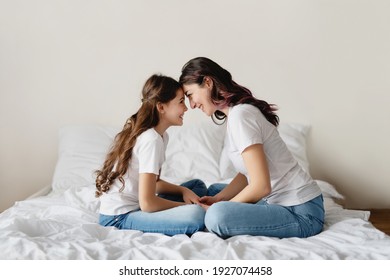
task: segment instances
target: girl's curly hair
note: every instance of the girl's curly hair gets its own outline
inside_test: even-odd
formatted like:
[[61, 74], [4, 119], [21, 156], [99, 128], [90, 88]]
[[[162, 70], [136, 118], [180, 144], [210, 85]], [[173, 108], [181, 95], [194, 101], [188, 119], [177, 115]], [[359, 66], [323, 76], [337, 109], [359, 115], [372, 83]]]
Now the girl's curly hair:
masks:
[[129, 118], [127, 120], [122, 130], [115, 137], [113, 143], [101, 169], [96, 171], [96, 189], [95, 197], [101, 196], [103, 192], [107, 192], [117, 178], [122, 184], [120, 191], [123, 191], [125, 184], [123, 177], [128, 169], [134, 147], [138, 136], [148, 129], [156, 126], [159, 122], [159, 114], [157, 108], [157, 103], [167, 103], [176, 97], [176, 93], [181, 87], [177, 81], [170, 77], [154, 74], [145, 83], [142, 92], [142, 104], [138, 111]]

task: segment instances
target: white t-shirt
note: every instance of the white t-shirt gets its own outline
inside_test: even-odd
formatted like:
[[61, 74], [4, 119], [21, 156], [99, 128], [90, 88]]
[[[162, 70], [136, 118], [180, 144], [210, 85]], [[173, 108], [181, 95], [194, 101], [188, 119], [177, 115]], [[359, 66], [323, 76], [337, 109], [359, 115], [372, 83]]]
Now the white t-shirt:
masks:
[[268, 121], [257, 107], [249, 104], [240, 104], [229, 108], [229, 113], [227, 119], [227, 131], [225, 141], [230, 158], [236, 171], [246, 176], [249, 182], [248, 172], [245, 166], [241, 153], [248, 147], [254, 144], [262, 144], [267, 160], [270, 176], [272, 191], [265, 199], [269, 204], [277, 204], [285, 206], [291, 206], [301, 204], [314, 198], [321, 194], [321, 190], [316, 183], [301, 167], [288, 149], [275, 126]]
[[123, 177], [125, 182], [125, 186], [122, 192], [119, 191], [123, 184], [117, 179], [111, 186], [109, 191], [100, 196], [100, 213], [107, 215], [120, 215], [134, 210], [139, 209], [139, 173], [151, 173], [159, 175], [161, 167], [165, 159], [165, 151], [169, 140], [168, 135], [165, 131], [162, 137], [156, 131], [153, 127], [138, 136], [137, 140], [132, 152], [132, 155], [127, 172]]

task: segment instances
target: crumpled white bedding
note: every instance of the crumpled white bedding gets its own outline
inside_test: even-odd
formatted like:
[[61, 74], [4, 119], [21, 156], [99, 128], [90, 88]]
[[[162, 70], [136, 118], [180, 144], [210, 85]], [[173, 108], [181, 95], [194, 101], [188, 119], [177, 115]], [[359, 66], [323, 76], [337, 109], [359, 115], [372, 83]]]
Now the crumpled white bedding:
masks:
[[[225, 259], [363, 259], [390, 259], [390, 237], [376, 229], [368, 222], [369, 212], [344, 209], [333, 200], [343, 198], [333, 186], [326, 182], [317, 180], [325, 199], [326, 223], [323, 232], [310, 238], [291, 238], [281, 239], [265, 237], [237, 236], [224, 240], [209, 232], [199, 232], [190, 237], [181, 234], [171, 237], [160, 234], [144, 233], [132, 230], [121, 230], [111, 227], [103, 227], [98, 224], [98, 201], [94, 195], [95, 189], [93, 171], [100, 167], [110, 144], [118, 129], [93, 125], [65, 126], [59, 133], [59, 155], [51, 185], [52, 191], [48, 195], [18, 202], [12, 207], [0, 214], [0, 259], [133, 259], [137, 260], [152, 259], [186, 260]], [[229, 182], [235, 173], [224, 151], [224, 127], [200, 123], [202, 124], [185, 127], [173, 127], [169, 129], [170, 139], [166, 154], [166, 161], [162, 169], [162, 177], [173, 183], [180, 183], [195, 178], [202, 179], [208, 185], [215, 182]], [[306, 153], [306, 137], [308, 130], [307, 125], [291, 124], [281, 124], [278, 129], [281, 136], [298, 162], [305, 170], [309, 170], [309, 164]]]
[[266, 237], [238, 236], [224, 240], [209, 232], [199, 232], [190, 237], [185, 235], [178, 235], [170, 237], [161, 234], [147, 233], [131, 230], [119, 230], [113, 227], [103, 227], [97, 224], [98, 214], [98, 204], [93, 194], [94, 185], [70, 188], [64, 191], [53, 191], [48, 195], [18, 202], [12, 207], [0, 214], [0, 259], [134, 259], [138, 260], [151, 259], [189, 259], [203, 260], [208, 259], [275, 259], [279, 260], [292, 259], [390, 259], [390, 237], [378, 230], [368, 221], [370, 212], [344, 209], [334, 201], [330, 195], [325, 194], [326, 222], [323, 232], [310, 238], [290, 238], [282, 239]]

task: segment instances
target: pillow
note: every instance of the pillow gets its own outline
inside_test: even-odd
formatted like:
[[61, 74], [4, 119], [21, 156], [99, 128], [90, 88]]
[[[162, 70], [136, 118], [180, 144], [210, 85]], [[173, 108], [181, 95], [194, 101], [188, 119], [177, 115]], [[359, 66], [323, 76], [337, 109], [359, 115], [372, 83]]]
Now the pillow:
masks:
[[[216, 125], [211, 122], [202, 122], [202, 123], [179, 127], [170, 127], [167, 131], [169, 135], [169, 141], [166, 153], [166, 160], [162, 168], [161, 178], [173, 183], [181, 183], [196, 178], [213, 183], [219, 180], [219, 161], [224, 135], [224, 128]], [[52, 186], [53, 190], [63, 190], [73, 187], [87, 186], [95, 182], [94, 171], [101, 168], [102, 164], [115, 136], [120, 130], [119, 128], [95, 125], [70, 125], [61, 128], [59, 132], [59, 147], [58, 158], [52, 181]]]
[[315, 180], [320, 188], [324, 197], [326, 197], [336, 199], [344, 199], [345, 197], [336, 190], [334, 186], [327, 182], [320, 180]]
[[278, 127], [279, 134], [293, 155], [300, 165], [305, 171], [309, 173], [309, 163], [306, 152], [307, 146], [307, 137], [310, 129], [309, 125], [293, 123], [281, 123]]
[[[217, 126], [209, 120], [196, 124], [185, 125], [181, 127], [170, 127], [167, 131], [169, 135], [169, 141], [166, 153], [166, 160], [162, 168], [161, 178], [173, 183], [181, 183], [194, 178], [202, 179], [206, 184], [218, 182], [235, 176], [235, 172], [229, 159], [227, 153], [223, 153], [226, 125]], [[59, 148], [58, 157], [52, 181], [52, 190], [63, 190], [72, 187], [85, 186], [95, 182], [94, 171], [100, 168], [115, 136], [121, 129], [113, 127], [94, 125], [69, 125], [61, 128], [59, 132]], [[309, 127], [301, 124], [280, 124], [279, 131], [286, 144], [303, 168], [308, 170], [309, 166], [306, 154], [306, 137]]]
[[[306, 142], [308, 133], [310, 129], [309, 125], [293, 123], [281, 123], [278, 127], [279, 134], [295, 158], [303, 169], [307, 172], [309, 172], [309, 164], [306, 152]], [[220, 171], [221, 179], [223, 180], [234, 177], [236, 173], [231, 162], [230, 161], [226, 152], [225, 151], [225, 144], [222, 149], [222, 152], [220, 160]]]
[[169, 135], [169, 141], [166, 153], [166, 159], [161, 171], [161, 178], [173, 183], [179, 184], [188, 180], [197, 178], [209, 183], [213, 183], [219, 181], [219, 166], [220, 156], [222, 149], [224, 137], [225, 126], [219, 126], [209, 121], [195, 124], [185, 125], [181, 127], [170, 127], [167, 131]]
[[53, 190], [63, 190], [72, 187], [87, 185], [95, 182], [94, 172], [101, 167], [112, 142], [113, 139], [119, 130], [118, 128], [94, 125], [71, 125], [60, 128], [59, 132], [59, 144], [58, 157], [52, 181], [52, 186]]

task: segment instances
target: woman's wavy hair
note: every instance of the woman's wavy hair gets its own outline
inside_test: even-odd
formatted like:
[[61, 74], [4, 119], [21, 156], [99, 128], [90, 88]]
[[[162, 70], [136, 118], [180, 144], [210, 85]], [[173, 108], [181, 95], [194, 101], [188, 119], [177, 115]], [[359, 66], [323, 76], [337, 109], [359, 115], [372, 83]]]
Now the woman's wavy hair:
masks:
[[177, 81], [170, 77], [154, 74], [145, 83], [142, 92], [142, 104], [138, 111], [129, 118], [127, 120], [121, 132], [116, 135], [110, 150], [105, 159], [102, 169], [96, 171], [96, 189], [95, 197], [101, 196], [103, 192], [107, 192], [114, 181], [118, 179], [122, 184], [120, 191], [123, 191], [125, 184], [123, 177], [128, 169], [137, 137], [145, 131], [157, 125], [160, 119], [157, 107], [157, 103], [167, 103], [175, 98], [177, 91], [182, 88]]
[[[254, 97], [250, 90], [240, 85], [233, 81], [232, 76], [229, 72], [213, 61], [205, 57], [198, 57], [190, 60], [183, 66], [181, 75], [179, 81], [182, 85], [195, 83], [202, 86], [206, 76], [209, 77], [213, 82], [213, 87], [211, 91], [211, 99], [213, 103], [219, 107], [231, 107], [238, 104], [250, 104], [258, 108], [263, 114], [269, 122], [276, 126], [279, 124], [279, 118], [275, 112], [277, 108], [275, 104], [270, 104], [263, 100], [260, 100]], [[225, 120], [226, 116], [222, 111], [217, 110], [212, 117], [214, 122], [217, 123], [214, 118], [214, 117], [218, 120]]]

